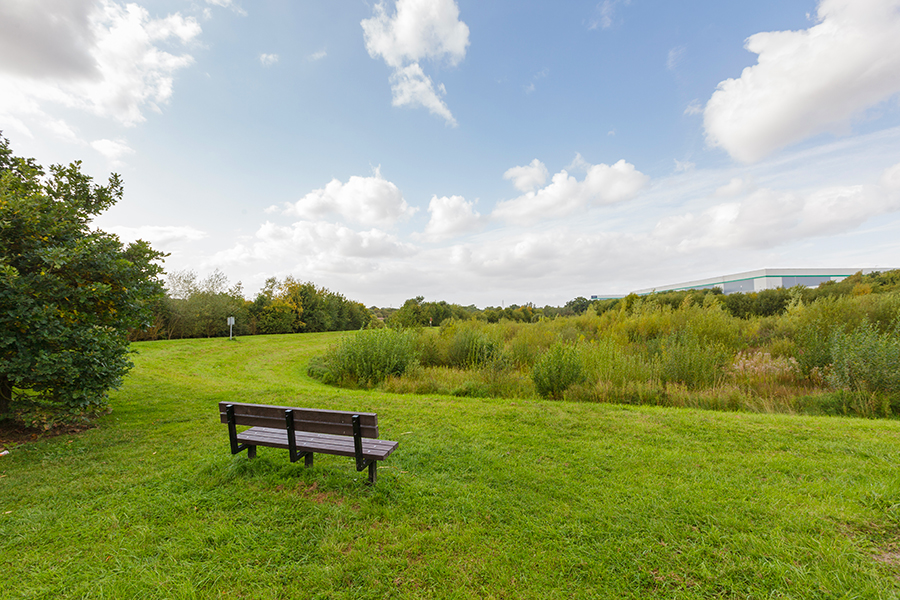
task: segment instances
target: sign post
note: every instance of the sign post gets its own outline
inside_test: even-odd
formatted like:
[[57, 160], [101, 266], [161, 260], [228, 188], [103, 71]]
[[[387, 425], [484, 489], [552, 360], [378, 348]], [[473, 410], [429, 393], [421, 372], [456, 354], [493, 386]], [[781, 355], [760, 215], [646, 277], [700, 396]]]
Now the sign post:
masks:
[[235, 323], [235, 318], [232, 316], [227, 318], [227, 322], [229, 326], [229, 340], [233, 339], [233, 334], [232, 336], [234, 321]]

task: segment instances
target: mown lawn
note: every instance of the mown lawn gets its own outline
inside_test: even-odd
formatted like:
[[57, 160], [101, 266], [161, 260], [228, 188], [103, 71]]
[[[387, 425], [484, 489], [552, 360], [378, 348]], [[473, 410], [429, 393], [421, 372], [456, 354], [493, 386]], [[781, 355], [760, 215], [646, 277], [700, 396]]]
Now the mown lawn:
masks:
[[[112, 398], [113, 411], [88, 432], [17, 446], [0, 463], [0, 598], [898, 598], [900, 592], [900, 422], [746, 414], [559, 402], [396, 395], [328, 388], [305, 376], [305, 362], [335, 340], [337, 333], [286, 336], [137, 343], [136, 368]], [[314, 468], [289, 463], [285, 451], [262, 448], [256, 461], [229, 454], [226, 427], [218, 423], [217, 402], [228, 400], [378, 412], [382, 437], [401, 441], [398, 451], [379, 467], [379, 484], [370, 489], [347, 458], [318, 456]]]

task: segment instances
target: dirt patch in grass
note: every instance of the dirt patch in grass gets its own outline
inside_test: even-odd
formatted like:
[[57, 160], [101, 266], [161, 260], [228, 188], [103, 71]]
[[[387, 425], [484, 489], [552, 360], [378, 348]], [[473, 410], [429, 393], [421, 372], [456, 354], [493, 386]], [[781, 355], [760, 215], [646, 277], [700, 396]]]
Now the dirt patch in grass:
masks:
[[16, 445], [33, 442], [39, 440], [62, 435], [79, 433], [90, 428], [90, 426], [69, 426], [54, 428], [47, 430], [36, 428], [27, 427], [18, 423], [7, 421], [0, 421], [0, 451], [7, 450]]

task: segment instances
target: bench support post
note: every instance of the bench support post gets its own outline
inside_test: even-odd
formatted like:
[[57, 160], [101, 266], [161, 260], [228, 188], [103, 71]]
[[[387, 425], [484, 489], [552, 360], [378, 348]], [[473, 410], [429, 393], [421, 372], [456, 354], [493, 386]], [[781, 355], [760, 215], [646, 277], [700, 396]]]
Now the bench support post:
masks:
[[290, 460], [290, 462], [297, 462], [301, 457], [305, 457], [305, 466], [311, 467], [313, 463], [313, 452], [297, 452], [294, 423], [294, 416], [292, 410], [285, 410], [285, 421], [287, 432]]
[[368, 484], [374, 484], [376, 477], [376, 461], [372, 459], [364, 459], [362, 451], [362, 442], [360, 416], [354, 414], [351, 418], [353, 427], [353, 431], [354, 447], [357, 472], [362, 471], [368, 467], [369, 471], [369, 475]]
[[228, 425], [231, 450], [233, 455], [238, 453], [246, 449], [248, 450], [248, 458], [255, 458], [256, 454], [256, 446], [249, 444], [238, 444], [234, 406], [230, 404], [226, 406], [226, 412]]

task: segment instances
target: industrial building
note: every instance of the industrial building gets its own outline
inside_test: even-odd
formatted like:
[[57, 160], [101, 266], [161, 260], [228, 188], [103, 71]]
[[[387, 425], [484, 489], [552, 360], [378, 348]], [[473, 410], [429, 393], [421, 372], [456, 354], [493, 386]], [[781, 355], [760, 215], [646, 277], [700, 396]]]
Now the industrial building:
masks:
[[[762, 290], [793, 287], [799, 285], [807, 287], [815, 287], [827, 281], [839, 281], [857, 272], [868, 273], [891, 269], [839, 268], [828, 268], [824, 269], [763, 269], [656, 287], [633, 291], [636, 295], [644, 295], [657, 292], [710, 289], [719, 288], [725, 294], [740, 292], [758, 292]], [[595, 300], [619, 297], [611, 295], [595, 295], [590, 298]]]

